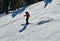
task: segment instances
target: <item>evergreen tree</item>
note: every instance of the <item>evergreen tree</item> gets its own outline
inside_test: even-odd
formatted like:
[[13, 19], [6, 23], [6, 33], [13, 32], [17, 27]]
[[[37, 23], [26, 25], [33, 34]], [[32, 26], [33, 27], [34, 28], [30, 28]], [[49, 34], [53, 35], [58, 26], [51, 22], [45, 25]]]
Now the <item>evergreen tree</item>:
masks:
[[3, 10], [2, 8], [3, 12], [5, 12], [7, 16], [8, 12], [8, 9], [10, 0], [3, 0], [3, 7], [2, 5]]
[[16, 8], [16, 6], [17, 0], [11, 0], [11, 2], [10, 6], [11, 10], [15, 10]]
[[2, 13], [2, 1], [0, 0], [0, 13]]

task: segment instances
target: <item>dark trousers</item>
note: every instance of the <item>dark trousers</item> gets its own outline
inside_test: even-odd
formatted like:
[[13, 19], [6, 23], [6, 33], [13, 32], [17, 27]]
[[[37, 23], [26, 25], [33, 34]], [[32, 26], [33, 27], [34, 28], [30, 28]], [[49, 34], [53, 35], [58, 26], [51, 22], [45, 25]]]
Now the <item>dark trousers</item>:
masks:
[[29, 18], [26, 18], [26, 24], [30, 23], [28, 21]]

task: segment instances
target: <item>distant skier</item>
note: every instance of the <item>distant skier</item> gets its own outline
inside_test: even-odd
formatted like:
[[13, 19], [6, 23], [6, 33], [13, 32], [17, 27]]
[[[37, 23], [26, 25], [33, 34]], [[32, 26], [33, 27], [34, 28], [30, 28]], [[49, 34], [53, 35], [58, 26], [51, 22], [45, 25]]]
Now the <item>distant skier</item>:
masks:
[[26, 17], [26, 24], [29, 24], [29, 21], [28, 21], [30, 17], [30, 13], [29, 15], [28, 11], [26, 11], [24, 16]]

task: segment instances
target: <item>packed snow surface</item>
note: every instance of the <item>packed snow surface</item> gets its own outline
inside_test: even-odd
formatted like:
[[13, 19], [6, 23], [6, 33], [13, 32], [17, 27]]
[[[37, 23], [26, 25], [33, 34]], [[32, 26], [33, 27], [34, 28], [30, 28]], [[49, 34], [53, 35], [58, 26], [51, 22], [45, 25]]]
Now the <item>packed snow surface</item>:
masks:
[[[26, 8], [25, 9], [22, 13], [17, 14], [13, 19], [11, 15], [13, 14], [11, 14], [7, 15], [0, 18], [0, 41], [60, 41], [60, 0], [51, 0], [51, 2], [47, 3], [47, 6], [46, 4], [46, 0], [45, 1], [44, 3], [44, 1], [36, 3], [31, 5]], [[29, 20], [30, 24], [26, 25], [21, 26], [23, 25], [21, 24], [25, 24], [25, 17], [23, 16], [25, 13], [25, 11], [28, 11], [30, 14], [30, 19]], [[44, 7], [45, 5], [45, 9]]]

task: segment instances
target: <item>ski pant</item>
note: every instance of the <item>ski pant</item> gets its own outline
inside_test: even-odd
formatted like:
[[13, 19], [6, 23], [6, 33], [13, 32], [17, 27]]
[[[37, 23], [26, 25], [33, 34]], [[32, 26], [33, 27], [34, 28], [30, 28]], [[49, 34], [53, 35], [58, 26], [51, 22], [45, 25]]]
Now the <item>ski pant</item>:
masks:
[[26, 18], [26, 23], [28, 24], [29, 23], [28, 20], [30, 18]]

